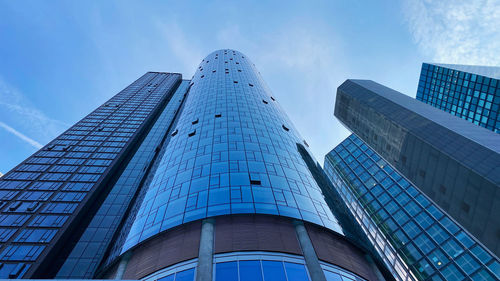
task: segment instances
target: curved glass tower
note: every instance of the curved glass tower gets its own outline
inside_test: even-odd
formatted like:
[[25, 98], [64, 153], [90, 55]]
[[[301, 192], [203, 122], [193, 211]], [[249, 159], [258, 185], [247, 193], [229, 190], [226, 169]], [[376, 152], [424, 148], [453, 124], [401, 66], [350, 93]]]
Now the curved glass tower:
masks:
[[162, 160], [144, 197], [125, 244], [123, 251], [154, 235], [184, 223], [209, 217], [231, 214], [263, 214], [284, 216], [307, 221], [341, 233], [341, 228], [327, 205], [319, 188], [298, 151], [297, 144], [304, 142], [275, 100], [252, 63], [241, 53], [234, 51], [217, 51], [206, 57], [202, 62], [192, 80], [192, 85], [183, 109], [173, 129]]
[[[105, 264], [105, 276], [121, 276], [125, 278], [144, 278], [153, 280], [187, 275], [189, 280], [233, 280], [292, 280], [334, 280], [341, 275], [353, 278], [376, 279], [373, 269], [365, 258], [363, 252], [344, 238], [342, 229], [326, 202], [320, 187], [299, 150], [307, 145], [278, 104], [253, 64], [244, 54], [231, 50], [220, 50], [212, 53], [202, 60], [193, 78], [185, 101], [162, 149], [163, 154], [131, 213]], [[148, 270], [140, 269], [146, 262], [154, 256], [158, 257]], [[164, 247], [171, 253], [163, 253], [156, 251]], [[360, 260], [355, 264], [347, 261], [352, 259]], [[334, 241], [341, 249], [330, 246]], [[175, 250], [165, 245], [183, 248]], [[344, 247], [350, 251], [342, 253]], [[126, 264], [126, 269], [120, 266]]]

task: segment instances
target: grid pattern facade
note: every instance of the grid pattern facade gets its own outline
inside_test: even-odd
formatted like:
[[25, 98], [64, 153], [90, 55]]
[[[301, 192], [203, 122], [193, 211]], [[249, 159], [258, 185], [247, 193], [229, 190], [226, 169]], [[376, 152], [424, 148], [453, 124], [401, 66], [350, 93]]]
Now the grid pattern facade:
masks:
[[347, 80], [338, 89], [334, 115], [361, 139], [414, 184], [498, 257], [500, 252], [500, 217], [498, 213], [500, 206], [500, 135], [426, 104], [372, 81], [362, 80]]
[[147, 73], [30, 157], [0, 179], [0, 245], [0, 278], [13, 278], [28, 277], [37, 269], [42, 259], [49, 263], [47, 256], [51, 257], [51, 250], [64, 245], [61, 236], [65, 235], [79, 223], [77, 218], [89, 211], [89, 206], [99, 193], [106, 192], [106, 184], [117, 164], [126, 159], [127, 152], [131, 150], [140, 133], [144, 130], [149, 119], [158, 109], [159, 105], [166, 97], [166, 90], [176, 86], [181, 79], [179, 74]]
[[[461, 66], [454, 67], [453, 65], [445, 66], [423, 63], [416, 98], [419, 100], [490, 130], [500, 133], [500, 83], [498, 78], [484, 76], [459, 70]], [[471, 66], [471, 71], [475, 68]]]
[[166, 150], [152, 181], [140, 205], [127, 238], [122, 248], [122, 253], [148, 238], [168, 229], [184, 223], [212, 216], [230, 214], [257, 213], [286, 216], [311, 222], [341, 233], [341, 228], [325, 202], [322, 193], [298, 151], [297, 144], [303, 142], [291, 123], [270, 93], [254, 66], [243, 54], [230, 50], [219, 50], [209, 55], [203, 60], [194, 76], [190, 90], [176, 124], [171, 130]]
[[[325, 161], [325, 170], [367, 235], [371, 238], [380, 253], [390, 257], [397, 254], [403, 258], [415, 276], [420, 280], [500, 280], [500, 264], [497, 258], [489, 253], [485, 248], [444, 213], [421, 192], [401, 175], [357, 137], [351, 135], [327, 155]], [[391, 243], [397, 253], [390, 252], [380, 246], [387, 242]], [[382, 232], [388, 238], [377, 237], [378, 232]]]
[[[190, 80], [183, 80], [174, 93], [170, 96], [167, 104], [131, 159], [123, 171], [92, 220], [85, 230], [83, 234], [69, 256], [65, 258], [64, 264], [59, 271], [56, 278], [91, 278], [95, 275], [97, 267], [102, 259], [112, 239], [130, 204], [147, 174], [153, 164], [155, 158], [158, 154], [161, 143], [165, 140], [168, 130], [172, 123], [176, 114], [184, 100], [184, 97], [189, 87]], [[168, 92], [173, 89], [168, 85], [163, 85], [168, 87], [163, 89], [159, 88], [156, 90]]]

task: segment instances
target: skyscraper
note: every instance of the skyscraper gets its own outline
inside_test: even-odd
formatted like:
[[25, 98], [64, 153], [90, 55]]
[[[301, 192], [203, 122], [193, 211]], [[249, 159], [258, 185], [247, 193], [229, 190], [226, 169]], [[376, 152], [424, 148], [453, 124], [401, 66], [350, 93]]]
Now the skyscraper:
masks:
[[0, 278], [115, 278], [157, 280], [311, 280], [380, 280], [392, 277], [360, 242], [349, 238], [332, 211], [336, 207], [326, 201], [322, 191], [325, 187], [311, 169], [307, 146], [276, 101], [251, 62], [241, 53], [231, 50], [219, 50], [207, 56], [200, 64], [192, 80], [182, 80], [181, 74], [165, 73], [147, 73], [0, 179], [2, 201], [1, 218]]
[[498, 256], [500, 250], [499, 245], [500, 221], [498, 216], [500, 193], [500, 135], [480, 127], [371, 81], [359, 80], [348, 80], [338, 88], [335, 115], [360, 138], [422, 191], [494, 253]]
[[[395, 169], [360, 139], [353, 134], [326, 155], [324, 167], [325, 171], [359, 223], [379, 252], [385, 253], [384, 258], [394, 257], [396, 263], [400, 257], [413, 273], [411, 280], [500, 280], [500, 263], [497, 257], [491, 253], [459, 224]], [[405, 274], [397, 273], [400, 280], [404, 280]]]
[[500, 88], [499, 84], [500, 76], [500, 67], [460, 65], [423, 63], [420, 76], [416, 99], [421, 101], [493, 131], [500, 133]]
[[[112, 189], [113, 185], [117, 186], [116, 178], [120, 176], [128, 161], [127, 169], [135, 163], [140, 166], [139, 172], [123, 176], [133, 176], [140, 179], [140, 170], [148, 163], [148, 159], [144, 158], [129, 162], [132, 155], [142, 153], [137, 148], [166, 104], [170, 102], [172, 95], [181, 82], [181, 74], [147, 73], [20, 164], [2, 177], [0, 181], [2, 208], [0, 219], [1, 232], [0, 277], [5, 278], [36, 277], [53, 277], [61, 265], [71, 245], [74, 245], [90, 222], [101, 224], [103, 231], [94, 231], [88, 239], [96, 241], [83, 249], [90, 265], [103, 256], [103, 250], [110, 241], [110, 234], [105, 231], [116, 231], [120, 219], [123, 215], [137, 188], [136, 184], [128, 184]], [[103, 205], [104, 199], [113, 198], [112, 202]], [[99, 220], [99, 211], [107, 214]], [[117, 192], [116, 188], [120, 189], [119, 195], [112, 195]], [[96, 242], [104, 245], [95, 247]], [[161, 139], [155, 139], [158, 146]]]

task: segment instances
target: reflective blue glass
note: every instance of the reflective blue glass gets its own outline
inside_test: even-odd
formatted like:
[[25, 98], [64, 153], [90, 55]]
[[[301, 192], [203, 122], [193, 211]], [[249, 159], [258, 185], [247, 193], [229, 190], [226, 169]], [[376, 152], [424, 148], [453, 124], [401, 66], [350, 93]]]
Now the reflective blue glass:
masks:
[[286, 262], [284, 264], [288, 281], [308, 281], [310, 280], [307, 273], [305, 266], [303, 264], [299, 264]]
[[190, 269], [182, 271], [176, 273], [175, 281], [193, 281], [194, 279], [195, 269], [193, 268], [191, 269]]
[[173, 274], [166, 276], [159, 279], [157, 280], [160, 281], [174, 281], [175, 275], [176, 274]]
[[340, 226], [326, 203], [319, 187], [298, 150], [297, 145], [304, 142], [265, 84], [255, 67], [243, 54], [230, 50], [219, 50], [206, 57], [199, 66], [193, 78], [185, 102], [171, 131], [161, 159], [144, 196], [136, 203], [134, 220], [122, 248], [122, 253], [149, 237], [183, 223], [207, 217], [226, 214], [257, 213], [286, 216], [308, 221], [342, 233]]
[[[176, 112], [181, 104], [183, 96], [186, 92], [189, 85], [189, 81], [183, 80], [174, 92], [168, 84], [160, 83], [155, 91], [161, 91], [166, 92], [171, 91], [172, 95], [169, 103], [165, 106], [152, 127], [136, 151], [116, 182], [108, 195], [75, 247], [68, 257], [57, 275], [58, 278], [92, 278], [105, 250], [110, 242], [131, 201], [134, 197], [144, 177], [147, 176], [147, 165], [151, 165], [152, 160], [157, 152], [157, 148], [166, 134], [165, 130], [172, 122]], [[98, 248], [99, 250], [94, 251], [94, 257], [82, 256], [81, 250], [92, 246]], [[94, 260], [81, 275], [76, 275], [74, 271], [82, 269], [80, 263], [88, 264], [91, 257]], [[88, 170], [99, 167], [88, 166]]]
[[[360, 221], [360, 225], [389, 267], [399, 263], [402, 267], [408, 267], [412, 274], [413, 280], [439, 280], [441, 274], [453, 278], [469, 278], [491, 274], [492, 265], [499, 261], [471, 236], [467, 233], [446, 214], [439, 210], [436, 204], [429, 199], [415, 187], [404, 179], [372, 150], [368, 147], [355, 135], [351, 135], [327, 155], [325, 159], [325, 172], [351, 209], [351, 213]], [[403, 280], [407, 278], [405, 271], [394, 271], [397, 280]], [[391, 247], [398, 255], [386, 255], [386, 247]], [[389, 187], [381, 188], [388, 178], [392, 183]], [[376, 203], [381, 198], [387, 198], [387, 204]]]
[[283, 281], [287, 281], [286, 277], [282, 262], [274, 261], [262, 261], [262, 264], [264, 276], [264, 280]]
[[260, 261], [239, 261], [239, 267], [240, 281], [263, 281], [262, 272]]
[[[465, 65], [431, 64], [423, 63], [416, 98], [421, 101], [493, 131], [500, 133], [500, 86], [498, 82], [500, 79], [500, 67], [471, 66]], [[474, 73], [476, 74], [465, 77], [465, 74], [470, 74]]]
[[217, 263], [215, 269], [215, 280], [218, 281], [222, 280], [226, 281], [238, 281], [238, 266], [237, 262], [225, 262], [221, 263]]
[[329, 271], [325, 270], [323, 271], [325, 275], [327, 281], [343, 281], [341, 276], [339, 274]]
[[[62, 230], [72, 232], [77, 224], [74, 220], [80, 217], [78, 212], [93, 209], [87, 205], [95, 203], [88, 198], [97, 198], [102, 194], [108, 194], [114, 164], [128, 162], [128, 152], [134, 152], [137, 143], [142, 139], [141, 133], [146, 133], [151, 123], [167, 99], [169, 89], [173, 89], [181, 80], [181, 74], [150, 73], [144, 75], [27, 159], [20, 165], [0, 178], [0, 199], [4, 203], [4, 215], [0, 216], [0, 226], [6, 226], [18, 230], [3, 243], [16, 245], [1, 248], [0, 259], [2, 266], [0, 278], [21, 278], [26, 270], [31, 267], [33, 271], [44, 271], [50, 266], [51, 260], [39, 258], [49, 256], [58, 260], [66, 257], [60, 257], [59, 247], [54, 247], [53, 238], [68, 237], [67, 245], [76, 245], [75, 236], [60, 235]], [[102, 227], [98, 232], [94, 227], [91, 232], [95, 241], [84, 241], [87, 245], [79, 245], [78, 250], [86, 258], [80, 266], [75, 266], [74, 260], [70, 262], [74, 267], [66, 270], [63, 276], [75, 278], [92, 277], [120, 219], [113, 219], [111, 213], [101, 212], [96, 221], [103, 223]], [[111, 196], [108, 201], [120, 203], [122, 194]], [[104, 209], [115, 210], [110, 205], [105, 204]], [[108, 239], [104, 239], [104, 231], [109, 231]], [[136, 177], [138, 173], [130, 173], [129, 177]], [[22, 213], [23, 215], [12, 215], [8, 213]], [[18, 249], [16, 254], [12, 253], [12, 249]], [[99, 247], [95, 247], [99, 243], [103, 244]], [[39, 229], [34, 232], [31, 228]]]
[[[242, 281], [310, 281], [304, 258], [299, 256], [276, 252], [230, 252], [232, 253], [218, 254], [214, 255], [213, 274], [214, 281], [229, 281], [233, 280]], [[192, 278], [197, 263], [196, 259], [177, 264], [153, 273], [149, 276], [144, 277], [143, 280], [150, 281], [172, 281], [175, 274], [175, 281], [184, 280], [178, 278]], [[337, 266], [323, 262], [319, 262], [328, 281], [332, 280], [337, 281], [359, 281], [366, 280], [353, 273]]]

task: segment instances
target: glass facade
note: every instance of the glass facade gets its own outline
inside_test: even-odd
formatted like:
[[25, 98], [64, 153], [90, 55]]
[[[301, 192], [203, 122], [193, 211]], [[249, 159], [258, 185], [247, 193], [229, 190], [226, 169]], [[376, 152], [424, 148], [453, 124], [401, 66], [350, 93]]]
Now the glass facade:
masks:
[[[213, 263], [213, 281], [310, 281], [311, 279], [303, 257], [286, 254], [265, 252], [235, 252], [235, 253], [215, 255]], [[195, 268], [198, 261], [194, 260], [176, 265], [155, 273], [142, 279], [145, 281], [193, 281], [195, 277]], [[366, 280], [349, 271], [333, 265], [321, 262], [321, 266], [327, 281], [363, 281]]]
[[[169, 99], [168, 103], [163, 110], [133, 156], [130, 161], [124, 169], [108, 195], [81, 237], [69, 256], [65, 258], [64, 264], [57, 274], [57, 278], [92, 278], [113, 236], [124, 216], [129, 205], [147, 174], [153, 164], [154, 160], [159, 152], [158, 148], [166, 137], [167, 129], [172, 123], [176, 114], [182, 103], [189, 87], [190, 80], [183, 80], [173, 95]], [[158, 89], [161, 91], [166, 91], [169, 89]]]
[[421, 101], [469, 121], [475, 124], [493, 131], [500, 133], [500, 74], [500, 67], [465, 66], [461, 65], [448, 65], [423, 63], [416, 98]]
[[[394, 257], [401, 257], [413, 274], [407, 280], [447, 280], [500, 280], [500, 261], [456, 223], [421, 192], [357, 137], [352, 134], [325, 157], [325, 171], [364, 230], [390, 268], [391, 256], [395, 262], [392, 267], [400, 280], [404, 280], [404, 270], [397, 270], [399, 259]], [[391, 243], [391, 247], [387, 247], [387, 243]]]
[[338, 88], [334, 115], [358, 137], [375, 151], [387, 162], [416, 186], [435, 203], [498, 257], [500, 253], [500, 240], [498, 234], [500, 230], [500, 218], [497, 214], [500, 207], [500, 193], [496, 192], [500, 187], [500, 134], [480, 127], [472, 123], [369, 80], [347, 80]]
[[[146, 74], [91, 113], [54, 140], [5, 175], [0, 180], [0, 237], [1, 241], [0, 256], [0, 278], [21, 278], [27, 271], [31, 274], [37, 270], [52, 270], [39, 265], [42, 259], [51, 265], [58, 260], [52, 250], [57, 251], [63, 246], [61, 236], [65, 236], [81, 223], [80, 219], [92, 209], [92, 203], [100, 194], [108, 191], [107, 185], [113, 172], [120, 162], [127, 160], [128, 153], [134, 149], [134, 144], [148, 128], [152, 117], [159, 111], [162, 104], [180, 82], [181, 78], [180, 74], [152, 73]], [[91, 247], [86, 251], [93, 251]]]
[[314, 223], [342, 233], [340, 226], [327, 205], [321, 191], [298, 151], [297, 144], [303, 141], [273, 97], [252, 63], [241, 53], [230, 50], [220, 50], [209, 55], [203, 60], [193, 78], [190, 90], [177, 121], [169, 133], [168, 144], [159, 165], [145, 194], [138, 202], [131, 226], [123, 245], [118, 245], [122, 253], [154, 235], [184, 223], [208, 217], [229, 214], [250, 214], [255, 213], [286, 216]]

